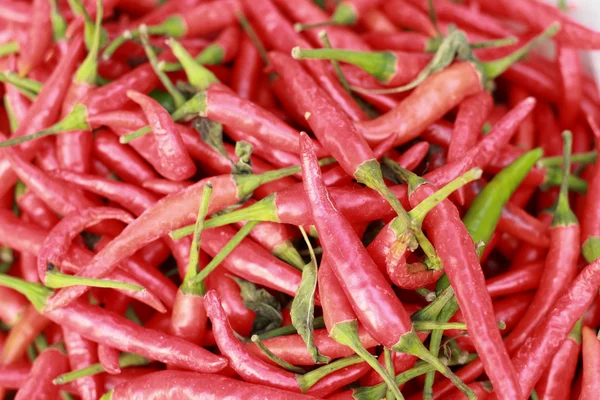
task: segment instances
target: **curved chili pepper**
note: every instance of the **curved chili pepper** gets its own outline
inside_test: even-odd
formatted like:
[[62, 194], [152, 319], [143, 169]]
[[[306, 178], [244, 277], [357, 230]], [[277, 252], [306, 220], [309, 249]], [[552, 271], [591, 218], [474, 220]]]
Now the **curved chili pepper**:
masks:
[[491, 0], [484, 0], [478, 2], [483, 10], [495, 15], [499, 15], [513, 19], [524, 23], [535, 30], [543, 29], [549, 24], [559, 20], [562, 26], [561, 30], [555, 38], [560, 43], [573, 48], [591, 50], [600, 48], [600, 32], [595, 31], [584, 26], [576, 22], [567, 16], [557, 8], [542, 3], [536, 0], [532, 2], [524, 1], [515, 2], [506, 0], [495, 1]]
[[[91, 277], [103, 276], [113, 270], [116, 264], [121, 260], [131, 255], [141, 247], [194, 219], [198, 198], [206, 182], [210, 181], [215, 189], [209, 208], [209, 213], [213, 213], [225, 207], [236, 204], [264, 182], [276, 179], [297, 171], [296, 166], [286, 170], [268, 172], [262, 175], [239, 175], [234, 178], [230, 175], [221, 175], [202, 180], [182, 191], [166, 197], [160, 200], [124, 229], [122, 233], [118, 236], [94, 257], [78, 274], [82, 276]], [[70, 287], [57, 294], [49, 305], [49, 309], [61, 307], [83, 294], [87, 289], [83, 287]]]
[[86, 339], [127, 352], [131, 352], [145, 357], [191, 370], [202, 372], [217, 372], [224, 368], [227, 364], [226, 360], [184, 340], [142, 327], [123, 317], [105, 310], [99, 307], [79, 302], [74, 302], [68, 306], [51, 311], [47, 310], [47, 302], [53, 292], [39, 284], [25, 282], [2, 274], [0, 278], [3, 286], [13, 287], [20, 291], [32, 301], [36, 309], [43, 312], [45, 316], [54, 322], [78, 333]]
[[146, 96], [141, 93], [129, 90], [127, 93], [128, 97], [141, 106], [152, 129], [158, 151], [157, 152], [161, 166], [161, 171], [168, 179], [177, 180], [187, 179], [196, 172], [195, 166], [189, 155], [185, 149], [183, 141], [180, 136], [171, 117], [165, 109], [156, 101], [150, 97]]
[[492, 298], [495, 298], [520, 293], [538, 288], [544, 269], [544, 263], [527, 264], [512, 268], [508, 271], [504, 273], [491, 278], [486, 281], [488, 292]]
[[[246, 10], [252, 18], [259, 35], [263, 41], [268, 44], [270, 48], [289, 54], [293, 47], [299, 46], [304, 47], [308, 47], [308, 43], [298, 35], [290, 23], [282, 16], [274, 5], [268, 0], [260, 0], [254, 1], [244, 0], [247, 5]], [[324, 89], [346, 115], [354, 121], [364, 120], [368, 117], [352, 97], [333, 75], [329, 74], [325, 67], [326, 63], [319, 61], [311, 61], [306, 63], [310, 73], [314, 79], [318, 81]], [[302, 111], [299, 115], [303, 115]]]
[[95, 132], [94, 145], [94, 155], [113, 172], [122, 179], [139, 185], [146, 180], [158, 177], [153, 169], [145, 163], [137, 153], [128, 146], [120, 144], [116, 136], [105, 129], [100, 129]]
[[[67, 89], [70, 82], [70, 78], [71, 74], [83, 53], [83, 42], [81, 37], [75, 37], [72, 41], [67, 54], [59, 63], [45, 83], [40, 93], [29, 109], [24, 121], [19, 127], [12, 137], [23, 136], [44, 128], [53, 123], [58, 116]], [[17, 175], [13, 172], [9, 162], [5, 157], [0, 162], [0, 195], [5, 193], [17, 182]], [[20, 152], [23, 157], [28, 160], [33, 158], [39, 146], [36, 142], [28, 142], [20, 147]]]
[[[386, 346], [395, 350], [415, 355], [433, 365], [459, 387], [469, 392], [460, 381], [456, 381], [448, 368], [439, 364], [439, 360], [433, 358], [425, 349], [418, 337], [411, 329], [410, 317], [373, 261], [364, 248], [348, 223], [332, 204], [323, 183], [312, 144], [306, 134], [301, 133], [302, 160], [304, 184], [313, 217], [321, 238], [321, 243], [331, 261], [331, 265], [359, 320], [374, 338]], [[375, 313], [371, 307], [376, 303], [379, 311]], [[341, 234], [345, 238], [339, 241]], [[351, 259], [352, 263], [347, 262]]]
[[32, 191], [27, 190], [22, 196], [16, 196], [16, 201], [19, 207], [32, 221], [25, 221], [28, 222], [36, 221], [34, 222], [45, 229], [50, 229], [56, 225], [59, 221], [59, 217], [51, 211], [45, 203]]
[[582, 387], [579, 399], [585, 400], [594, 398], [599, 388], [600, 362], [600, 341], [597, 337], [596, 332], [588, 327], [583, 327], [582, 332], [582, 343], [583, 365], [583, 374]]
[[433, 24], [425, 13], [424, 13], [418, 8], [404, 0], [393, 0], [391, 1], [387, 1], [382, 4], [382, 10], [393, 23], [403, 28], [405, 28], [433, 37], [437, 36], [437, 31]]
[[250, 335], [255, 317], [256, 313], [245, 306], [241, 297], [239, 285], [229, 276], [225, 270], [218, 268], [206, 278], [206, 285], [208, 290], [214, 290], [218, 295], [221, 300], [222, 305], [234, 331], [241, 335], [246, 337]]
[[[387, 17], [384, 13], [376, 8], [367, 11], [360, 21], [361, 26], [366, 29], [370, 33], [386, 33], [386, 36], [398, 32], [398, 30], [394, 25]], [[363, 38], [369, 41], [363, 34]]]
[[[70, 366], [72, 370], [82, 368], [97, 362], [96, 349], [96, 344], [83, 338], [72, 330], [63, 328], [62, 331], [67, 351]], [[102, 389], [102, 382], [99, 375], [95, 375], [77, 380], [75, 384], [79, 394], [83, 400], [88, 400], [97, 399]]]
[[33, 364], [30, 372], [26, 380], [17, 392], [15, 399], [23, 400], [28, 399], [56, 398], [60, 389], [51, 382], [57, 376], [68, 371], [69, 365], [69, 359], [58, 349], [50, 348], [43, 351], [38, 357]]
[[254, 398], [259, 394], [264, 397], [285, 400], [307, 400], [316, 399], [315, 397], [298, 393], [294, 393], [284, 390], [245, 382], [214, 374], [202, 374], [180, 371], [159, 371], [122, 383], [103, 396], [102, 400], [116, 400], [125, 399], [140, 395], [149, 400], [157, 400], [166, 396], [188, 398], [218, 398], [249, 399]]
[[167, 179], [157, 178], [156, 178], [143, 182], [142, 186], [146, 189], [150, 190], [155, 193], [163, 195], [166, 195], [174, 193], [184, 189], [193, 184], [193, 182], [187, 180], [185, 181], [172, 181]]
[[553, 398], [559, 400], [567, 400], [570, 398], [571, 384], [565, 384], [573, 381], [576, 372], [581, 344], [581, 322], [578, 322], [557, 351], [548, 367], [535, 386], [536, 393], [543, 398]]
[[564, 46], [558, 46], [557, 60], [561, 77], [561, 87], [562, 91], [560, 111], [559, 115], [562, 126], [566, 128], [572, 127], [579, 113], [579, 105], [583, 96], [583, 79], [582, 65], [578, 49], [569, 48]]

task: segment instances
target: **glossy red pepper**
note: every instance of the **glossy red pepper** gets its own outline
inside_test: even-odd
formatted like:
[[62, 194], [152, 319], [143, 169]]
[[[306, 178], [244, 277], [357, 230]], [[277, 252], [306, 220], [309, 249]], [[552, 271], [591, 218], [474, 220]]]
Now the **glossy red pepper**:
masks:
[[[534, 148], [536, 144], [535, 124], [532, 116], [528, 116], [520, 125], [513, 141], [515, 145], [524, 149], [527, 150]], [[511, 108], [531, 95], [526, 90], [517, 85], [511, 85], [509, 89], [509, 105]]]
[[[67, 351], [70, 368], [74, 370], [86, 367], [97, 362], [96, 348], [96, 344], [85, 339], [75, 332], [71, 330], [63, 328], [62, 332]], [[101, 377], [97, 375], [80, 378], [75, 383], [80, 397], [84, 400], [88, 400], [97, 399], [103, 388]]]
[[590, 400], [594, 398], [600, 386], [599, 378], [600, 376], [600, 341], [597, 337], [596, 332], [588, 327], [583, 327], [582, 334], [583, 373], [582, 386], [579, 399], [584, 400]]
[[244, 99], [252, 100], [256, 99], [257, 88], [261, 74], [261, 70], [263, 66], [259, 51], [248, 36], [244, 34], [239, 45], [239, 51], [235, 57], [232, 75], [231, 87], [238, 96]]
[[34, 399], [54, 398], [58, 396], [59, 387], [53, 384], [52, 380], [59, 375], [68, 371], [69, 365], [69, 360], [63, 352], [55, 348], [48, 348], [41, 353], [35, 361], [27, 378], [16, 394], [15, 399], [23, 400]]
[[435, 27], [428, 17], [427, 14], [422, 12], [421, 10], [405, 0], [393, 0], [384, 2], [382, 6], [382, 10], [391, 21], [396, 25], [400, 27], [422, 33], [430, 37], [434, 37], [438, 35]]
[[33, 11], [30, 22], [27, 42], [20, 45], [20, 52], [18, 60], [18, 68], [20, 76], [26, 76], [43, 62], [47, 52], [50, 48], [52, 43], [52, 28], [50, 18], [50, 2], [43, 0], [36, 0], [33, 5]]
[[524, 292], [530, 290], [537, 289], [544, 270], [544, 263], [539, 262], [532, 264], [526, 264], [517, 266], [502, 274], [498, 275], [485, 281], [489, 293], [492, 298], [496, 298]]
[[[589, 263], [599, 257], [600, 253], [598, 243], [600, 236], [600, 230], [598, 227], [599, 218], [595, 210], [600, 201], [600, 179], [597, 174], [600, 170], [600, 163], [597, 162], [594, 166], [588, 168], [593, 169], [590, 173], [591, 178], [589, 181], [588, 190], [585, 197], [584, 204], [584, 218], [581, 219], [581, 237], [582, 253]], [[600, 127], [595, 119], [588, 118], [591, 127], [595, 137], [595, 146], [596, 150], [600, 149]]]

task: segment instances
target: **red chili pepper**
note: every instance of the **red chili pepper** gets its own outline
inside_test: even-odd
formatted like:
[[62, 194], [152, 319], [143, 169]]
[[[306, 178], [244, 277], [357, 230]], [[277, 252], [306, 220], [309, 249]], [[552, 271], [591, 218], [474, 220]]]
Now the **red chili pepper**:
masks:
[[26, 380], [17, 392], [15, 399], [24, 400], [34, 399], [55, 398], [58, 396], [59, 387], [53, 384], [52, 380], [59, 375], [68, 371], [69, 367], [69, 359], [58, 349], [50, 348], [43, 351], [38, 357], [33, 364], [30, 372]]
[[[475, 145], [479, 136], [484, 123], [493, 106], [493, 99], [487, 91], [482, 92], [467, 98], [460, 104], [454, 125], [454, 129], [448, 149], [447, 158], [448, 162], [454, 161], [463, 156], [463, 154]], [[465, 193], [463, 189], [459, 189], [456, 193], [456, 199], [461, 206], [465, 203]]]
[[568, 400], [570, 398], [571, 387], [570, 382], [572, 382], [575, 376], [581, 347], [581, 324], [579, 321], [561, 345], [552, 359], [550, 364], [535, 386], [536, 393], [543, 398], [553, 398], [559, 400]]
[[[307, 42], [299, 36], [290, 23], [282, 16], [274, 5], [268, 0], [258, 0], [254, 1], [244, 0], [247, 5], [246, 10], [252, 18], [259, 35], [264, 43], [268, 44], [270, 48], [289, 54], [293, 47], [299, 46], [304, 47], [309, 47]], [[324, 89], [340, 108], [346, 114], [354, 121], [359, 121], [367, 118], [365, 113], [334, 76], [328, 73], [325, 66], [327, 63], [320, 61], [311, 61], [306, 64], [312, 77], [319, 82]]]
[[[123, 383], [117, 386], [107, 395], [106, 400], [116, 400], [127, 399], [133, 396], [140, 396], [149, 400], [157, 400], [161, 398], [176, 396], [184, 398], [223, 398], [242, 399], [255, 397], [259, 395], [267, 398], [275, 398], [283, 400], [307, 400], [316, 399], [315, 397], [250, 383], [212, 374], [202, 374], [180, 371], [161, 371], [144, 375], [140, 377]], [[174, 387], [178, 388], [174, 393]]]
[[0, 387], [7, 389], [19, 389], [23, 384], [26, 380], [31, 368], [31, 366], [25, 363], [14, 363], [10, 364], [0, 364]]
[[553, 6], [545, 4], [537, 0], [532, 2], [526, 1], [520, 1], [516, 2], [507, 0], [493, 1], [495, 0], [483, 0], [478, 2], [483, 10], [491, 14], [507, 17], [524, 23], [533, 29], [540, 30], [544, 28], [555, 21], [559, 21], [562, 27], [556, 38], [559, 43], [574, 48], [591, 50], [600, 48], [600, 32], [592, 30], [576, 22], [567, 16], [557, 8]]
[[517, 371], [524, 393], [531, 392], [547, 366], [569, 332], [573, 328], [580, 317], [590, 305], [597, 293], [600, 282], [600, 262], [595, 262], [585, 267], [573, 281], [566, 292], [556, 301], [544, 320], [535, 329], [511, 359]]
[[232, 73], [231, 88], [241, 98], [254, 101], [256, 97], [257, 89], [263, 66], [260, 53], [250, 38], [245, 34], [241, 39], [240, 47], [235, 59]]
[[218, 268], [206, 278], [206, 282], [207, 290], [215, 290], [221, 300], [222, 305], [234, 331], [241, 335], [246, 337], [250, 335], [255, 317], [256, 313], [245, 306], [240, 293], [240, 286], [229, 276], [225, 270]]
[[579, 111], [579, 105], [583, 96], [583, 76], [582, 65], [580, 57], [579, 50], [562, 46], [558, 46], [558, 51], [557, 60], [561, 77], [561, 86], [562, 92], [559, 115], [562, 127], [571, 128], [578, 117]]
[[[534, 148], [536, 144], [535, 124], [533, 120], [533, 116], [529, 116], [520, 125], [514, 139], [514, 144], [519, 147], [528, 150]], [[512, 108], [525, 99], [530, 96], [526, 90], [516, 85], [511, 85], [509, 89], [509, 106]]]
[[496, 298], [524, 292], [530, 290], [537, 289], [544, 270], [544, 263], [538, 263], [515, 266], [505, 273], [495, 276], [486, 281], [487, 288], [489, 293], [492, 298]]
[[155, 178], [144, 182], [142, 185], [144, 188], [149, 190], [160, 195], [166, 195], [174, 193], [183, 190], [189, 186], [190, 186], [194, 183], [188, 180], [182, 181], [173, 181], [166, 179], [159, 178]]
[[26, 354], [27, 348], [34, 340], [50, 323], [50, 321], [38, 313], [38, 312], [33, 306], [29, 305], [22, 312], [22, 314], [16, 323], [11, 329], [5, 343], [0, 356], [0, 365], [5, 364], [11, 364], [17, 362]]
[[[71, 370], [74, 370], [86, 367], [97, 362], [96, 349], [96, 344], [85, 339], [72, 330], [63, 328], [62, 331], [64, 340], [67, 350], [68, 358]], [[97, 399], [102, 389], [102, 381], [99, 375], [84, 377], [74, 382], [79, 395], [83, 400], [90, 400]]]
[[0, 320], [7, 325], [10, 326], [14, 325], [18, 320], [19, 315], [23, 312], [27, 304], [26, 300], [22, 296], [16, 292], [12, 290], [5, 288], [0, 288], [0, 298], [2, 301], [3, 306], [0, 310]]
[[437, 37], [437, 32], [435, 27], [426, 14], [424, 13], [418, 8], [404, 0], [393, 0], [391, 1], [387, 1], [382, 4], [382, 10], [393, 23], [403, 28], [422, 33], [431, 37]]
[[[40, 93], [30, 108], [24, 121], [13, 135], [13, 137], [23, 136], [28, 134], [45, 128], [54, 122], [58, 115], [71, 78], [71, 74], [83, 53], [83, 42], [81, 37], [76, 37], [72, 41], [66, 56], [62, 59], [44, 85]], [[0, 195], [5, 193], [17, 182], [17, 175], [13, 172], [8, 160], [4, 157], [0, 162]], [[39, 147], [38, 142], [27, 142], [20, 147], [21, 156], [29, 160], [35, 156], [36, 151]]]
[[2, 14], [4, 20], [8, 21], [17, 22], [22, 24], [26, 24], [31, 22], [31, 18], [30, 11], [29, 7], [21, 2], [8, 0], [0, 6], [0, 14]]
[[127, 96], [142, 107], [142, 109], [152, 129], [153, 135], [155, 139], [159, 161], [161, 167], [159, 171], [167, 178], [173, 180], [182, 180], [190, 177], [197, 171], [194, 164], [186, 150], [182, 139], [178, 132], [174, 122], [166, 110], [155, 100], [138, 92], [127, 90]]
[[[541, 280], [535, 296], [526, 314], [507, 339], [507, 348], [512, 351], [527, 339], [551, 309], [554, 303], [567, 289], [569, 284], [575, 277], [577, 273], [577, 263], [579, 255], [579, 226], [576, 218], [569, 207], [566, 183], [561, 186], [561, 191], [550, 231], [550, 246]], [[565, 154], [570, 154], [571, 146], [571, 136], [565, 144]], [[566, 174], [570, 169], [570, 162], [566, 161], [564, 168]]]
[[28, 35], [28, 39], [27, 43], [21, 43], [20, 48], [20, 52], [18, 60], [18, 67], [20, 76], [26, 76], [43, 62], [47, 52], [50, 48], [52, 43], [52, 27], [50, 19], [50, 2], [45, 0], [39, 0], [34, 2], [33, 7]]
[[[510, 363], [510, 359], [496, 326], [496, 322], [487, 317], [493, 314], [492, 302], [485, 286], [485, 281], [473, 243], [469, 234], [461, 220], [457, 209], [450, 201], [445, 200], [426, 215], [424, 222], [424, 227], [430, 234], [444, 266], [444, 269], [450, 280], [478, 354], [486, 366], [485, 370], [498, 392], [504, 398], [510, 399], [521, 398], [521, 393], [514, 369]], [[435, 186], [427, 184], [420, 184], [408, 198], [414, 206], [435, 192]], [[459, 259], [464, 261], [457, 264]]]
[[598, 339], [595, 331], [587, 327], [583, 327], [582, 334], [583, 374], [582, 387], [579, 399], [584, 400], [590, 400], [595, 398], [600, 388], [600, 340]]
[[[109, 346], [99, 345], [97, 351], [97, 357], [99, 362], [109, 375], [120, 374], [122, 371], [119, 362], [120, 351]], [[115, 293], [106, 299], [104, 307], [105, 309], [110, 311], [119, 315], [124, 315], [130, 303], [129, 297], [119, 293]], [[172, 303], [170, 307], [172, 310]], [[173, 299], [173, 305], [175, 300]]]
[[[519, 321], [526, 311], [530, 302], [533, 297], [533, 293], [523, 293], [501, 299], [494, 302], [494, 319], [498, 322], [502, 321], [505, 325], [503, 333], [510, 332]], [[475, 350], [473, 343], [469, 335], [463, 335], [465, 331], [455, 330], [445, 330], [444, 335], [448, 337], [454, 337], [458, 345], [464, 350], [470, 352], [474, 352]], [[451, 319], [452, 322], [464, 322], [460, 309]]]
[[49, 230], [59, 222], [59, 217], [51, 211], [45, 203], [32, 191], [27, 190], [22, 196], [16, 196], [16, 201], [21, 211], [26, 213], [26, 214], [30, 220], [26, 222], [35, 222], [35, 224]]
[[94, 149], [94, 155], [113, 172], [123, 180], [140, 185], [145, 181], [157, 177], [156, 172], [132, 149], [128, 146], [119, 143], [118, 138], [106, 129], [100, 129], [95, 132]]
[[427, 52], [431, 52], [435, 50], [435, 46], [439, 45], [438, 41], [427, 36], [421, 33], [409, 31], [396, 32], [392, 32], [382, 35], [382, 32], [376, 31], [375, 32], [363, 34], [362, 37], [373, 49], [380, 50], [391, 50], [409, 52], [416, 52], [420, 53]]

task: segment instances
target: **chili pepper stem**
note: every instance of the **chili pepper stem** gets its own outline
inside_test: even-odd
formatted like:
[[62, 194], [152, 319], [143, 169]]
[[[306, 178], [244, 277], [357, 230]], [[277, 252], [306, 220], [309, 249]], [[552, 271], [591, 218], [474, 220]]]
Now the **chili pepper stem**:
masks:
[[[222, 47], [216, 44], [211, 44], [201, 51], [194, 59], [198, 64], [203, 65], [214, 65], [219, 64], [222, 62], [224, 55], [224, 51]], [[182, 63], [178, 62], [160, 62], [159, 65], [161, 70], [167, 72], [172, 72], [181, 70], [183, 67]]]
[[[96, 375], [105, 372], [104, 368], [100, 363], [96, 363], [83, 368], [65, 373], [57, 377], [52, 381], [56, 385], [61, 385], [66, 384], [81, 378]], [[147, 358], [131, 353], [124, 353], [119, 358], [119, 365], [121, 368], [125, 368], [133, 366], [141, 366], [146, 365], [150, 362]]]
[[297, 367], [287, 362], [276, 355], [262, 342], [259, 336], [255, 334], [256, 335], [252, 335], [251, 340], [256, 346], [260, 348], [261, 352], [262, 350], [268, 358], [283, 368], [289, 371], [299, 374], [304, 374], [306, 371], [299, 367]]
[[263, 44], [252, 26], [248, 20], [242, 12], [237, 12], [236, 16], [242, 28], [246, 33], [258, 51], [263, 62], [265, 66], [269, 66], [269, 62], [266, 50]]
[[199, 207], [198, 216], [195, 225], [193, 239], [190, 248], [188, 267], [187, 271], [180, 289], [184, 294], [204, 296], [206, 288], [203, 282], [201, 282], [195, 285], [190, 285], [189, 282], [198, 274], [198, 267], [201, 235], [204, 228], [206, 216], [208, 212], [209, 201], [212, 194], [213, 188], [212, 183], [208, 182], [204, 185]]
[[284, 242], [279, 244], [273, 249], [272, 254], [283, 260], [297, 269], [301, 271], [304, 269], [304, 262], [301, 256], [297, 250], [292, 244], [288, 242]]
[[65, 19], [61, 14], [58, 5], [57, 0], [50, 0], [50, 5], [51, 9], [50, 16], [52, 26], [53, 34], [53, 39], [55, 43], [65, 39], [66, 37], [67, 24]]
[[47, 136], [75, 130], [89, 130], [90, 126], [87, 122], [87, 108], [81, 104], [76, 104], [71, 112], [65, 118], [48, 128], [29, 135], [19, 136], [0, 142], [0, 148], [5, 147], [9, 147], [17, 145], [21, 143]]
[[208, 265], [201, 270], [197, 275], [188, 281], [188, 285], [193, 286], [201, 284], [206, 277], [219, 266], [222, 261], [238, 246], [251, 231], [254, 227], [260, 223], [260, 221], [250, 221], [242, 227], [211, 261]]
[[429, 352], [420, 340], [417, 334], [413, 331], [403, 335], [398, 343], [392, 347], [392, 350], [413, 355], [430, 364], [435, 367], [436, 370], [441, 373], [453, 382], [454, 385], [465, 394], [468, 399], [476, 399], [477, 397], [474, 392], [451, 371], [448, 366], [444, 364], [436, 357]]
[[0, 45], [0, 57], [3, 57], [12, 54], [18, 53], [19, 51], [19, 46], [18, 42], [14, 41], [10, 41], [10, 42]]
[[299, 386], [303, 392], [306, 392], [320, 380], [326, 376], [332, 373], [348, 366], [360, 363], [364, 361], [360, 356], [351, 356], [350, 357], [342, 358], [302, 375], [297, 375], [296, 378]]
[[[597, 152], [594, 150], [588, 152], [582, 153], [572, 154], [571, 158], [571, 162], [586, 165], [596, 162], [597, 158]], [[546, 157], [539, 160], [536, 165], [539, 168], [557, 167], [561, 166], [564, 162], [564, 156], [560, 156]]]
[[33, 79], [25, 77], [21, 77], [16, 73], [9, 71], [0, 72], [0, 82], [6, 82], [11, 84], [20, 90], [26, 90], [33, 93], [37, 96], [42, 88], [42, 83]]
[[91, 86], [96, 84], [98, 63], [98, 54], [100, 45], [103, 14], [103, 4], [102, 0], [97, 0], [97, 11], [92, 44], [88, 54], [78, 69], [75, 74], [74, 81], [80, 83], [84, 83]]
[[206, 90], [210, 85], [219, 81], [213, 73], [199, 64], [180, 43], [174, 39], [170, 39], [166, 42], [171, 48], [173, 52], [183, 67], [190, 83], [198, 90]]
[[381, 82], [388, 82], [396, 73], [397, 56], [391, 52], [369, 52], [340, 49], [330, 49], [326, 48], [314, 49], [303, 49], [299, 47], [292, 48], [292, 57], [296, 59], [310, 59], [333, 60], [349, 63], [357, 66], [373, 76]]
[[389, 389], [397, 400], [404, 398], [394, 381], [394, 380], [383, 366], [378, 362], [376, 358], [363, 347], [358, 336], [358, 324], [356, 320], [355, 320], [338, 323], [331, 329], [330, 336], [339, 343], [343, 344], [349, 347], [375, 370], [387, 384]]
[[137, 291], [144, 291], [146, 289], [138, 285], [109, 280], [89, 278], [65, 274], [62, 273], [53, 268], [46, 271], [45, 283], [47, 287], [55, 289], [81, 285], [93, 287], [119, 289]]

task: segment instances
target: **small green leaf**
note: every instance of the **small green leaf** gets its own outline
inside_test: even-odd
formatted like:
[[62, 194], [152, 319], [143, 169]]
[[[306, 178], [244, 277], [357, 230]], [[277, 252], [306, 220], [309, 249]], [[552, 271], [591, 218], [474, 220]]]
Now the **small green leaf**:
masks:
[[240, 288], [240, 292], [245, 306], [253, 311], [257, 314], [253, 324], [252, 332], [257, 334], [271, 330], [280, 327], [283, 321], [281, 310], [281, 306], [274, 297], [266, 290], [262, 288], [257, 288], [255, 284], [233, 276], [229, 276], [236, 282]]

